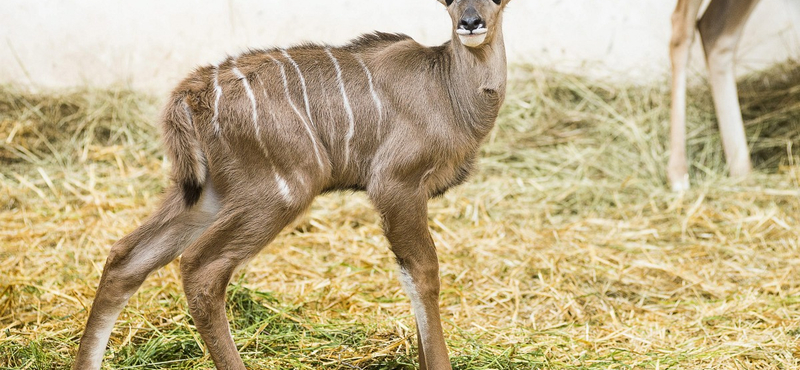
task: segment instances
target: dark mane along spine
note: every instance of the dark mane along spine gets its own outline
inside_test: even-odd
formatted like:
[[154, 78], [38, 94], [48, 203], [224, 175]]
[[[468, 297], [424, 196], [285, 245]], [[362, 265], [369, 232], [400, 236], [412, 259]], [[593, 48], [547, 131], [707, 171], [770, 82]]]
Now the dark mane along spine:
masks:
[[359, 49], [377, 47], [397, 42], [411, 39], [412, 38], [404, 34], [393, 33], [375, 32], [364, 34], [353, 40], [343, 48], [350, 49]]

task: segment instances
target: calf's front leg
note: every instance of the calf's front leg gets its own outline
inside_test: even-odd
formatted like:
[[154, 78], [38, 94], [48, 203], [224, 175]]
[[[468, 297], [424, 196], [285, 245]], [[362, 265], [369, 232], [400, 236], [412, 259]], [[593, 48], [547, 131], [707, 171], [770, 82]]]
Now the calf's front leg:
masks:
[[383, 187], [392, 190], [381, 194], [370, 194], [383, 217], [385, 234], [395, 255], [400, 268], [400, 279], [411, 301], [417, 324], [420, 368], [424, 370], [452, 370], [444, 338], [439, 309], [439, 296], [440, 288], [438, 260], [434, 244], [427, 225], [427, 193], [422, 189], [409, 188], [401, 185]]

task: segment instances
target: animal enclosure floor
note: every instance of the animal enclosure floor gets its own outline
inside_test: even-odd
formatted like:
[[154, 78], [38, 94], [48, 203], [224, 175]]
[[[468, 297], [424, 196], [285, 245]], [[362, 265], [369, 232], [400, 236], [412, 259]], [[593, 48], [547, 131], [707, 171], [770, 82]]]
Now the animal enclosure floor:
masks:
[[[441, 309], [454, 369], [785, 369], [800, 368], [800, 88], [800, 66], [790, 63], [740, 80], [740, 94], [756, 171], [747, 181], [728, 180], [709, 92], [699, 80], [689, 95], [689, 149], [693, 189], [681, 195], [668, 191], [665, 176], [669, 102], [668, 85], [620, 86], [526, 66], [513, 67], [506, 104], [481, 153], [478, 169], [469, 182], [430, 202], [429, 223], [441, 260]], [[154, 122], [161, 102], [133, 92], [84, 90], [46, 95], [27, 94], [2, 86], [0, 104], [0, 369], [63, 369], [71, 364], [110, 245], [142, 222], [155, 207], [168, 175]], [[412, 369], [416, 362], [414, 322], [377, 214], [362, 194], [330, 194], [316, 200], [310, 210], [242, 270], [229, 289], [228, 306], [235, 340], [247, 366], [257, 369]], [[176, 261], [151, 276], [125, 309], [114, 330], [104, 367], [117, 369], [213, 369], [188, 313]]]

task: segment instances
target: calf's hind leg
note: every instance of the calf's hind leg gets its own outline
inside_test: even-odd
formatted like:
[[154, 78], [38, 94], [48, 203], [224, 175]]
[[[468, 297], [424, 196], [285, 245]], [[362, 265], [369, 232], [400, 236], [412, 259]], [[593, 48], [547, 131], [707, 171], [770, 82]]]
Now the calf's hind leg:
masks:
[[254, 256], [276, 236], [288, 224], [307, 207], [311, 199], [300, 201], [296, 199], [289, 205], [276, 197], [266, 197], [272, 201], [250, 201], [238, 206], [233, 206], [222, 212], [219, 219], [192, 245], [186, 250], [181, 259], [181, 272], [190, 312], [196, 327], [209, 351], [215, 364], [218, 369], [245, 369], [232, 337], [225, 309], [225, 300], [226, 288], [236, 268]]
[[73, 368], [77, 370], [95, 370], [100, 368], [105, 349], [116, 320], [131, 296], [135, 293], [149, 274], [173, 260], [205, 229], [214, 221], [219, 206], [213, 189], [208, 185], [197, 205], [187, 208], [180, 190], [174, 187], [169, 190], [160, 208], [141, 226], [114, 244], [105, 265]]

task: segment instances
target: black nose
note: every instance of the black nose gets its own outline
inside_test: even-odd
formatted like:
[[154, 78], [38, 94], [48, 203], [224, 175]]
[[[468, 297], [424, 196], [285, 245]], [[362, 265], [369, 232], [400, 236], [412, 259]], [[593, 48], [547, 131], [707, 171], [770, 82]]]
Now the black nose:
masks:
[[470, 7], [465, 12], [462, 16], [459, 24], [459, 28], [471, 31], [484, 27], [484, 22], [478, 13], [474, 8]]

